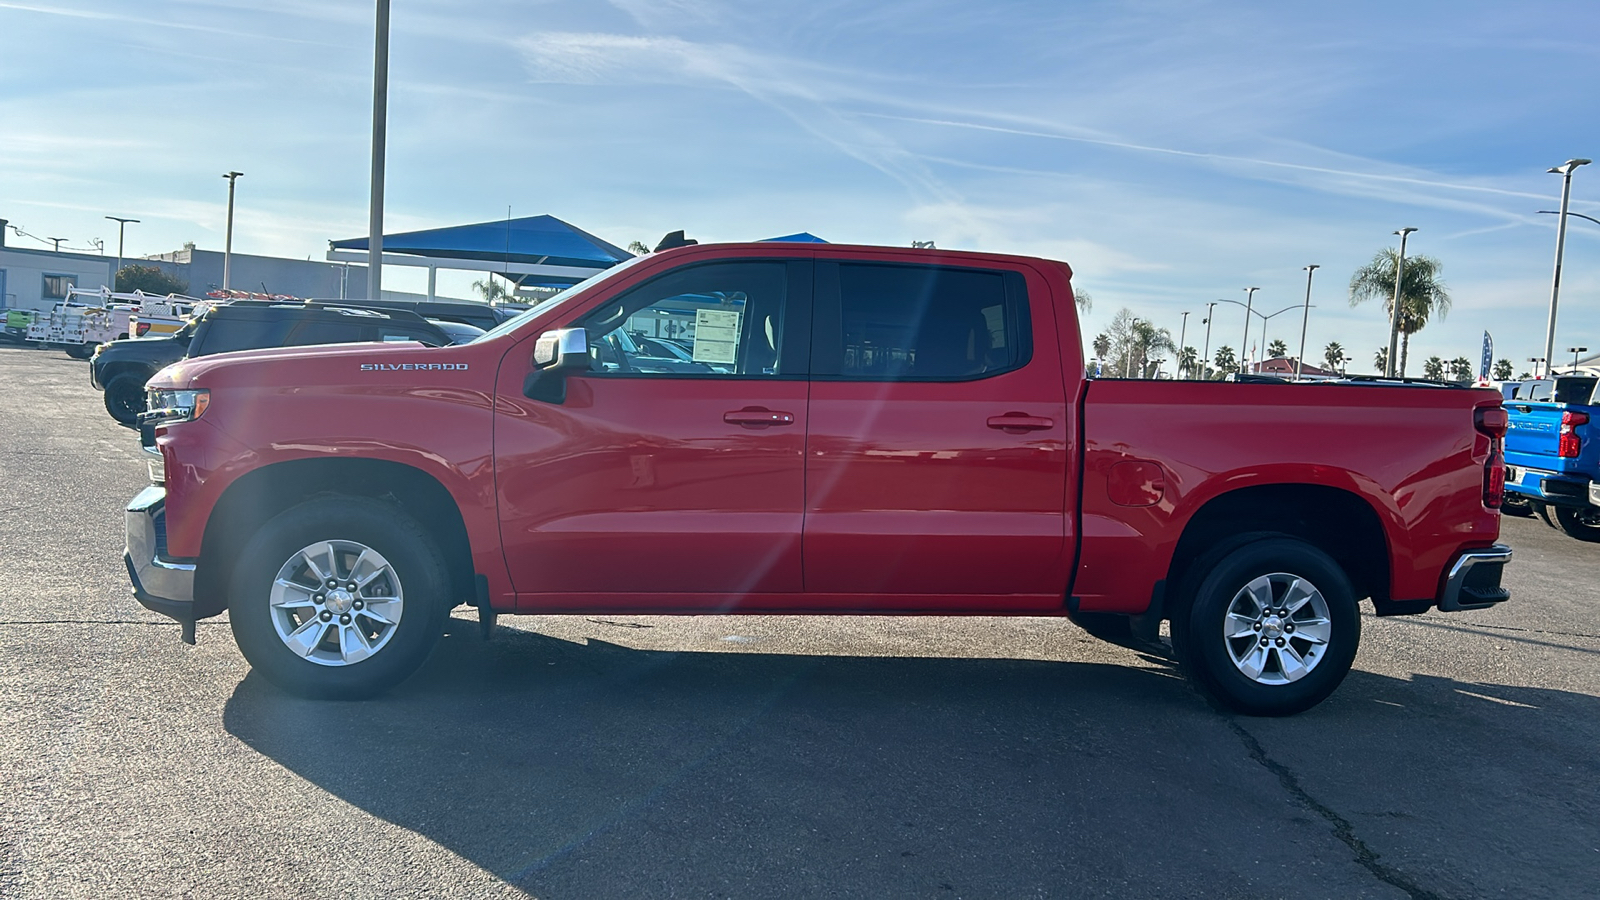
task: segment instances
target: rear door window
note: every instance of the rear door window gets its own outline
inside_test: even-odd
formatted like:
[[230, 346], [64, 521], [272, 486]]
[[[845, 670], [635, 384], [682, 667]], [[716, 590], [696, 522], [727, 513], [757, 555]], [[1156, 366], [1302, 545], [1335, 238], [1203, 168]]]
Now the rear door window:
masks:
[[282, 346], [291, 324], [286, 318], [218, 315], [209, 318], [205, 325], [205, 333], [199, 349], [205, 354], [211, 354]]
[[817, 334], [812, 367], [816, 376], [861, 381], [961, 381], [979, 379], [1022, 367], [1031, 355], [1031, 339], [1024, 282], [1019, 274], [1002, 271], [915, 265], [832, 263], [818, 265]]
[[372, 328], [367, 322], [345, 322], [325, 319], [302, 322], [295, 330], [285, 346], [298, 346], [366, 341], [372, 339]]

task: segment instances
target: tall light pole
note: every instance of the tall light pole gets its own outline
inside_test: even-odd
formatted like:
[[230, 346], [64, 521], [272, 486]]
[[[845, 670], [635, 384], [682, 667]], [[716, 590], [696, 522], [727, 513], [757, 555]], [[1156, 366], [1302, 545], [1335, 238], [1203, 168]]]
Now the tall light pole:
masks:
[[382, 299], [383, 212], [387, 82], [390, 10], [390, 0], [376, 0], [376, 27], [374, 59], [374, 83], [372, 129], [372, 148], [370, 184], [368, 291], [368, 299]]
[[1393, 233], [1401, 237], [1397, 260], [1394, 294], [1391, 315], [1391, 331], [1386, 361], [1385, 377], [1395, 377], [1399, 371], [1397, 360], [1401, 311], [1402, 288], [1406, 245], [1409, 234], [1419, 230], [1414, 227], [1404, 227]]
[[1573, 353], [1572, 374], [1577, 374], [1578, 355], [1583, 352], [1588, 352], [1588, 347], [1569, 347], [1566, 351]]
[[1260, 289], [1258, 287], [1248, 287], [1244, 289], [1247, 293], [1245, 328], [1240, 351], [1241, 362], [1247, 357], [1248, 351], [1248, 329], [1250, 322], [1250, 314], [1253, 310], [1253, 293]]
[[1185, 349], [1184, 344], [1186, 332], [1187, 319], [1190, 313], [1186, 311], [1182, 313], [1182, 323], [1180, 329], [1180, 340], [1178, 344], [1178, 353], [1180, 374], [1183, 367], [1182, 363], [1183, 355]]
[[1214, 308], [1220, 300], [1206, 303], [1207, 309], [1207, 314], [1205, 319], [1206, 329], [1206, 334], [1203, 353], [1201, 361], [1201, 373], [1203, 377], [1209, 363], [1209, 344], [1211, 329], [1211, 323], [1214, 316]]
[[1547, 328], [1547, 337], [1544, 357], [1548, 360], [1553, 358], [1557, 310], [1563, 256], [1566, 220], [1568, 212], [1572, 175], [1576, 168], [1591, 163], [1590, 159], [1571, 159], [1564, 164], [1547, 170], [1550, 173], [1563, 175], [1563, 183], [1558, 218], [1557, 244], [1553, 276], [1551, 297]]
[[1296, 381], [1302, 377], [1304, 352], [1309, 314], [1312, 279], [1314, 271], [1321, 266], [1315, 263], [1304, 267], [1307, 272], [1307, 285], [1302, 324], [1302, 331], [1299, 354], [1296, 363]]
[[112, 291], [116, 290], [116, 279], [123, 265], [124, 249], [124, 233], [125, 225], [129, 223], [139, 223], [141, 220], [112, 216], [105, 216], [104, 218], [118, 222], [119, 226], [119, 236], [116, 268], [113, 273], [112, 282]]
[[[1540, 363], [1546, 362], [1546, 358], [1536, 357], [1531, 357], [1527, 360], [1534, 365], [1532, 374], [1535, 379], [1541, 378], [1539, 367]], [[1548, 366], [1546, 370], [1548, 374]]]
[[229, 181], [229, 185], [223, 278], [222, 283], [222, 289], [227, 291], [230, 287], [231, 269], [231, 246], [233, 231], [235, 188], [235, 181], [244, 173], [236, 171], [231, 171], [221, 176]]
[[53, 242], [53, 252], [60, 253], [60, 244], [64, 241], [68, 240], [68, 238], [62, 237], [48, 237], [44, 239]]
[[1133, 347], [1136, 340], [1136, 327], [1139, 322], [1137, 318], [1130, 319], [1129, 334], [1129, 342], [1125, 358], [1125, 379], [1131, 377], [1131, 363], [1133, 355]]

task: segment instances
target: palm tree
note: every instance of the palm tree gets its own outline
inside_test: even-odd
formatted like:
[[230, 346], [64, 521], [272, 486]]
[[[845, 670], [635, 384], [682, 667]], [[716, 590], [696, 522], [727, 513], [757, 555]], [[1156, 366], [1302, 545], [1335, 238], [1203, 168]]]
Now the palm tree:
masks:
[[1104, 360], [1110, 352], [1111, 346], [1111, 342], [1109, 338], [1104, 332], [1095, 337], [1093, 341], [1093, 348], [1096, 359]]
[[1237, 369], [1237, 361], [1234, 350], [1229, 346], [1224, 345], [1217, 350], [1214, 357], [1216, 372], [1219, 377]]
[[1287, 347], [1285, 342], [1280, 339], [1275, 339], [1269, 343], [1268, 352], [1270, 358], [1284, 358], [1287, 354]]
[[1080, 290], [1074, 287], [1074, 299], [1080, 313], [1088, 313], [1092, 308], [1092, 296], [1085, 291]]
[[[1404, 377], [1408, 353], [1409, 337], [1423, 328], [1432, 315], [1446, 316], [1451, 308], [1451, 299], [1440, 276], [1442, 265], [1438, 260], [1425, 256], [1407, 257], [1404, 269], [1404, 282], [1401, 287], [1399, 329], [1402, 339], [1398, 373]], [[1392, 316], [1398, 251], [1394, 249], [1384, 249], [1352, 275], [1349, 288], [1351, 305], [1355, 306], [1366, 300], [1376, 297], [1383, 299], [1385, 311]]]
[[1335, 372], [1339, 371], [1345, 360], [1344, 348], [1338, 341], [1332, 341], [1324, 348], [1324, 361], [1328, 369]]
[[[1140, 373], [1140, 377], [1152, 377], [1159, 368], [1159, 357], [1175, 350], [1175, 345], [1168, 329], [1157, 328], [1150, 322], [1143, 320], [1135, 320], [1130, 329], [1130, 338], [1132, 361]], [[1152, 370], [1152, 356], [1157, 358]]]
[[1472, 361], [1463, 356], [1451, 360], [1448, 365], [1452, 380], [1463, 383], [1471, 381], [1474, 377]]
[[1494, 365], [1492, 371], [1493, 378], [1497, 381], [1506, 381], [1511, 379], [1514, 371], [1512, 364], [1508, 359], [1500, 359]]
[[508, 291], [491, 275], [487, 280], [474, 281], [472, 287], [479, 292], [485, 302], [492, 304], [503, 301], [515, 299], [512, 293]]
[[1198, 354], [1194, 347], [1186, 346], [1179, 351], [1177, 361], [1180, 377], [1192, 377], [1199, 364]]
[[1445, 374], [1445, 369], [1444, 362], [1439, 356], [1435, 355], [1428, 358], [1424, 364], [1423, 377], [1430, 380], [1439, 381], [1444, 380]]
[[1374, 363], [1378, 374], [1384, 374], [1387, 370], [1387, 366], [1388, 352], [1386, 347], [1380, 347], [1375, 354], [1374, 359]]

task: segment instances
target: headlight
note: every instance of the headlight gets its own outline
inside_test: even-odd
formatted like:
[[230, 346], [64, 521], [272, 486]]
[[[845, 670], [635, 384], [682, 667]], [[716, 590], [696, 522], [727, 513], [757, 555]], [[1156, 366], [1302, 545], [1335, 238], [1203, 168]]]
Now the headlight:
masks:
[[205, 389], [175, 390], [158, 390], [148, 391], [148, 411], [140, 415], [140, 424], [160, 425], [194, 420], [203, 415], [209, 405], [209, 391]]

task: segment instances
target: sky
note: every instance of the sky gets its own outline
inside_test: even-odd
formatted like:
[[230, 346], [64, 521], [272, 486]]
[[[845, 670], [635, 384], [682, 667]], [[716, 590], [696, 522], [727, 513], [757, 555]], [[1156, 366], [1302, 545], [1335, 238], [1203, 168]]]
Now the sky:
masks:
[[[1380, 301], [1349, 306], [1350, 274], [1412, 226], [1407, 252], [1438, 258], [1453, 306], [1412, 339], [1412, 373], [1428, 355], [1477, 359], [1483, 330], [1522, 371], [1543, 351], [1556, 237], [1561, 178], [1545, 170], [1572, 157], [1600, 156], [1600, 5], [1589, 2], [1133, 2], [720, 2], [700, 0], [393, 0], [385, 223], [390, 232], [549, 213], [621, 246], [681, 229], [703, 242], [757, 239], [804, 230], [840, 242], [1011, 252], [1066, 260], [1095, 302], [1083, 325], [1087, 340], [1124, 307], [1165, 327], [1200, 348], [1207, 301], [1247, 299], [1268, 313], [1304, 302], [1307, 264], [1315, 264], [1306, 357], [1336, 339], [1367, 370], [1388, 333]], [[234, 251], [322, 259], [329, 241], [367, 232], [374, 4], [334, 0], [0, 0], [0, 215], [30, 233], [115, 252], [117, 227], [102, 216], [129, 216], [127, 255], [223, 246], [228, 170], [239, 170]], [[1556, 345], [1600, 347], [1600, 224], [1570, 219]], [[1571, 210], [1600, 218], [1600, 162], [1574, 175]], [[1210, 347], [1239, 346], [1246, 313], [1226, 303], [1215, 308]], [[1273, 317], [1268, 332], [1298, 350], [1300, 312]], [[386, 288], [425, 290], [422, 270], [385, 269]], [[441, 292], [465, 296], [473, 275], [440, 273]], [[8, 232], [12, 245], [42, 245]]]

